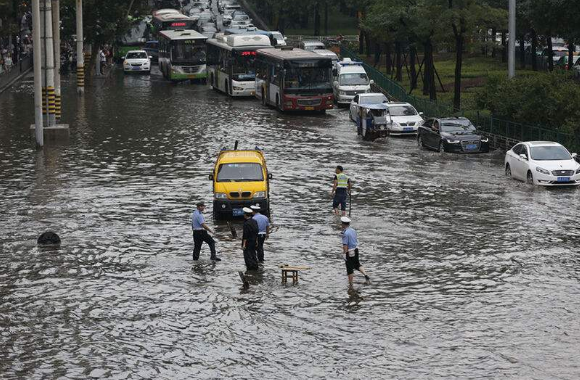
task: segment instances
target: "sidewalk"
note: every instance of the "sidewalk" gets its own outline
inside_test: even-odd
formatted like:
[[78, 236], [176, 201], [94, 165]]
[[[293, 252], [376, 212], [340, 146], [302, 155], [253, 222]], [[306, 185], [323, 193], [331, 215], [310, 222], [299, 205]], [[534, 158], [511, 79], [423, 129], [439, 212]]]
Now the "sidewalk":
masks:
[[0, 94], [8, 89], [16, 82], [26, 75], [28, 72], [32, 70], [32, 57], [25, 57], [25, 58], [12, 67], [10, 71], [0, 74]]

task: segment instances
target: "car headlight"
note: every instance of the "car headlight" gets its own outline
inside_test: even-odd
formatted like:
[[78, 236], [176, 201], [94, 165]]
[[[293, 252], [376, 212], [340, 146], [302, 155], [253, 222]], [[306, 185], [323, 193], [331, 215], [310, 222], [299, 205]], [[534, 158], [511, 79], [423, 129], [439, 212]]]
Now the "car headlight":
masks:
[[347, 94], [346, 93], [345, 91], [339, 91], [339, 95], [343, 96]]
[[488, 138], [482, 138], [481, 141], [482, 143], [486, 143], [490, 141], [489, 140]]
[[243, 91], [244, 89], [243, 87], [233, 86], [233, 90], [236, 91]]
[[580, 167], [576, 170], [576, 174], [580, 174]]
[[536, 171], [543, 174], [548, 175], [552, 174], [547, 170], [540, 167], [536, 167]]
[[130, 64], [126, 61], [125, 60], [123, 64], [126, 66], [127, 66]]
[[460, 140], [456, 140], [449, 139], [445, 140], [448, 142], [446, 143], [453, 144], [459, 144], [460, 142]]
[[254, 198], [265, 198], [266, 196], [266, 192], [262, 191], [261, 191], [254, 193]]
[[215, 199], [226, 199], [227, 197], [228, 196], [224, 193], [215, 193]]

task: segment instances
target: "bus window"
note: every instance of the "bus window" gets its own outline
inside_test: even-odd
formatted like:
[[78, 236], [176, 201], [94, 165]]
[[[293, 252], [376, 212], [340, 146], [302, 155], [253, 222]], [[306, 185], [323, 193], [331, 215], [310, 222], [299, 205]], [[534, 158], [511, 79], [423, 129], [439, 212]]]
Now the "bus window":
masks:
[[206, 64], [206, 54], [205, 49], [203, 45], [199, 45], [193, 44], [189, 41], [173, 41], [172, 58], [172, 62], [183, 62], [195, 64]]

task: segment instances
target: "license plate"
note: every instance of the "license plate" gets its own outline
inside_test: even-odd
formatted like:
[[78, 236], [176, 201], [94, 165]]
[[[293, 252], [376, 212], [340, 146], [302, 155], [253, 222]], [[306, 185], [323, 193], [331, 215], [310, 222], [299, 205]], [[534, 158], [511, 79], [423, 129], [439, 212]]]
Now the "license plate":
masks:
[[232, 213], [234, 217], [240, 216], [244, 215], [243, 209], [241, 208], [234, 208], [233, 210], [232, 208]]
[[411, 127], [405, 127], [404, 129], [403, 127], [403, 131], [409, 132], [407, 131], [413, 131], [413, 128]]
[[466, 149], [469, 150], [473, 150], [477, 149], [477, 145], [475, 144], [470, 144], [466, 146]]
[[306, 107], [303, 109], [311, 111], [312, 110], [314, 110], [314, 107]]
[[557, 182], [570, 182], [570, 177], [557, 177]]
[[136, 71], [140, 71], [142, 69], [139, 67], [133, 67], [132, 70]]

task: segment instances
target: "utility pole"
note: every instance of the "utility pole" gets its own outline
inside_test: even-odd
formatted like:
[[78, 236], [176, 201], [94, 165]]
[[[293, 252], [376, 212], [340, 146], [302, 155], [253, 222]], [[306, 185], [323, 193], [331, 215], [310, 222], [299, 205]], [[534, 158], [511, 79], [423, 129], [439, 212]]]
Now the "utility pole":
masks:
[[61, 67], [61, 49], [60, 26], [60, 0], [52, 0], [52, 16], [54, 40], [54, 49], [55, 71], [54, 75], [55, 79], [55, 116], [57, 121], [60, 121], [62, 113], [61, 94], [61, 77], [60, 73]]
[[515, 77], [515, 52], [516, 30], [516, 0], [509, 0], [509, 34], [508, 57], [508, 76], [510, 79]]
[[56, 125], [55, 109], [55, 91], [54, 87], [55, 83], [54, 66], [54, 45], [52, 29], [52, 13], [51, 0], [43, 0], [43, 5], [41, 8], [42, 13], [41, 22], [41, 27], [43, 32], [42, 50], [43, 54], [44, 74], [44, 87], [45, 109], [45, 115], [47, 115], [46, 125], [49, 127]]
[[42, 84], [41, 49], [40, 50], [41, 40], [40, 32], [41, 28], [40, 15], [40, 0], [32, 0], [33, 38], [33, 53], [34, 75], [34, 93], [35, 115], [35, 131], [36, 143], [38, 147], [42, 147], [44, 145], [43, 120], [42, 97]]
[[77, 52], [77, 84], [78, 94], [80, 95], [84, 94], [84, 86], [85, 76], [83, 46], [84, 42], [83, 27], [83, 5], [82, 0], [76, 0], [76, 36], [77, 40], [76, 44]]

